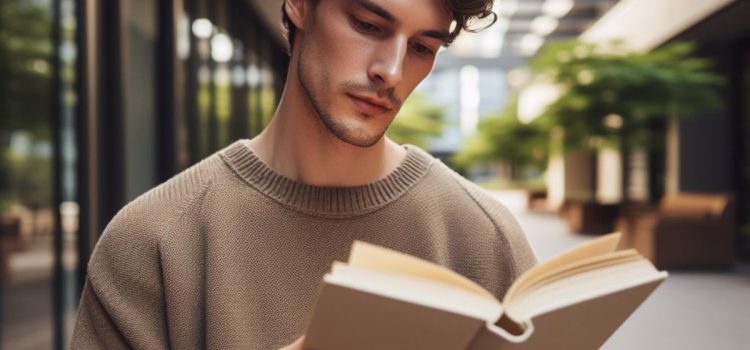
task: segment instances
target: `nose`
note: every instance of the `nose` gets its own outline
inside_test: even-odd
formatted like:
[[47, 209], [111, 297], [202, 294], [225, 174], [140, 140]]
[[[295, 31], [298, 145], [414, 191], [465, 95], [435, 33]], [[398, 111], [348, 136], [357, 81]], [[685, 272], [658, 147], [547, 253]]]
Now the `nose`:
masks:
[[384, 42], [375, 49], [375, 56], [369, 70], [369, 75], [370, 79], [377, 82], [384, 88], [393, 88], [402, 80], [403, 74], [403, 68], [405, 56], [408, 48], [408, 42], [406, 38], [397, 37]]

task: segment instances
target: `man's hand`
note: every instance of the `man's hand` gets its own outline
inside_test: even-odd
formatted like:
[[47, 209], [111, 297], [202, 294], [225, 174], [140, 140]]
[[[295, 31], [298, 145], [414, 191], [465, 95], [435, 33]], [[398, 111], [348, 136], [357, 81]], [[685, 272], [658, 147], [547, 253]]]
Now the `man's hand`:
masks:
[[280, 349], [278, 350], [303, 350], [303, 348], [304, 336], [301, 337], [291, 344]]

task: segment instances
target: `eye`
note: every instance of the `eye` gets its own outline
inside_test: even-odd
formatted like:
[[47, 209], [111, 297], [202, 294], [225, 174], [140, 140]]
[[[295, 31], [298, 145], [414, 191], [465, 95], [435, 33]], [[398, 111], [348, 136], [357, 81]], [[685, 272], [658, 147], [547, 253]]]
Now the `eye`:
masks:
[[380, 32], [380, 28], [374, 24], [353, 18], [352, 21], [355, 27], [360, 31], [364, 33], [376, 33]]
[[414, 52], [419, 55], [422, 56], [430, 56], [434, 55], [434, 54], [433, 50], [426, 46], [422, 44], [416, 42], [411, 45]]

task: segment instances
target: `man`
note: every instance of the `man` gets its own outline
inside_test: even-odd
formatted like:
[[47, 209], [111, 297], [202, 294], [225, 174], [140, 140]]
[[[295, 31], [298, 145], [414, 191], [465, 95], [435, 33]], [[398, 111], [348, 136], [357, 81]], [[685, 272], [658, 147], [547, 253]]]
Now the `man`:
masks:
[[358, 238], [440, 263], [470, 278], [501, 297], [519, 274], [535, 263], [524, 235], [508, 211], [486, 194], [417, 147], [397, 145], [383, 135], [404, 100], [433, 67], [438, 49], [452, 40], [471, 18], [491, 16], [492, 1], [390, 0], [286, 0], [283, 9], [291, 46], [291, 61], [285, 90], [273, 119], [265, 131], [251, 141], [239, 141], [157, 187], [123, 208], [108, 226], [94, 250], [73, 336], [73, 348], [195, 349], [202, 348], [273, 349], [290, 344], [287, 349], [301, 349], [303, 336], [322, 278], [334, 260], [346, 260], [351, 243]]

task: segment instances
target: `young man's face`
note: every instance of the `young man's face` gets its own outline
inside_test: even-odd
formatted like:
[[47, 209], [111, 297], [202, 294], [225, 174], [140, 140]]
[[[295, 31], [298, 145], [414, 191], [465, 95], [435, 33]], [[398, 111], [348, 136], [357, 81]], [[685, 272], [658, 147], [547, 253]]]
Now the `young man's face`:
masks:
[[292, 52], [299, 57], [297, 71], [302, 88], [309, 98], [312, 107], [330, 133], [341, 141], [360, 147], [369, 147], [378, 142], [399, 110], [402, 103], [418, 84], [432, 69], [438, 50], [448, 35], [452, 19], [439, 0], [321, 0], [314, 8], [308, 1], [304, 27], [298, 32], [299, 44]]

